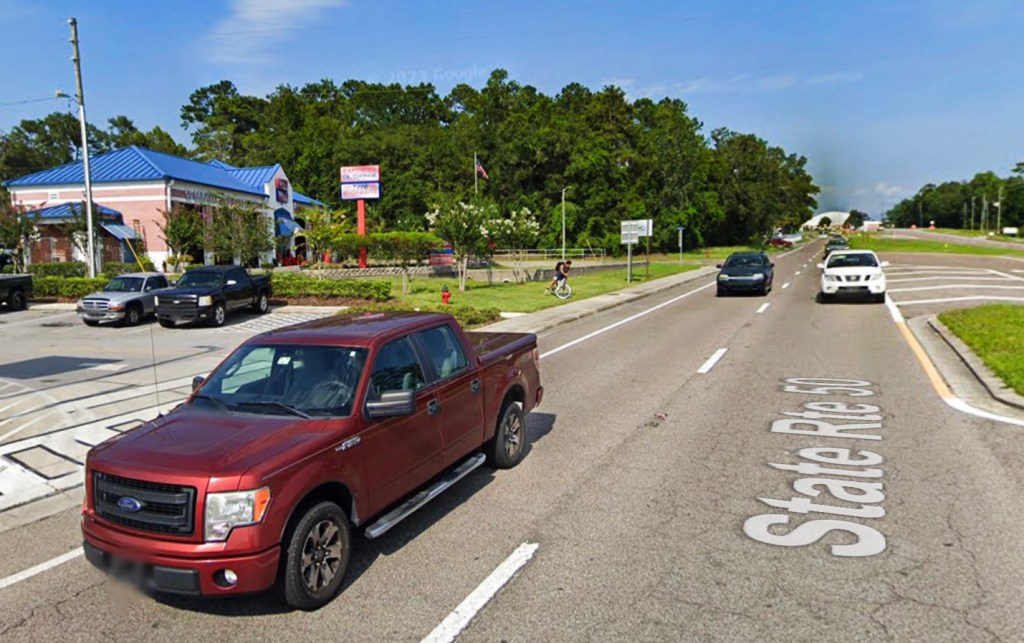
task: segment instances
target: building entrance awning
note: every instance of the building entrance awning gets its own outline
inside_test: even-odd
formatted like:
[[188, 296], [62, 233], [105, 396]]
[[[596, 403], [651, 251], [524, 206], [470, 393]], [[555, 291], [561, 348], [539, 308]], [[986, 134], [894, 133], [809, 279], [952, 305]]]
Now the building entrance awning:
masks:
[[291, 214], [285, 208], [280, 208], [274, 211], [276, 235], [282, 237], [294, 236], [297, 232], [304, 232], [303, 228], [294, 220]]
[[132, 240], [136, 239], [135, 231], [129, 226], [118, 223], [100, 223], [101, 227], [116, 238], [122, 241], [128, 239]]

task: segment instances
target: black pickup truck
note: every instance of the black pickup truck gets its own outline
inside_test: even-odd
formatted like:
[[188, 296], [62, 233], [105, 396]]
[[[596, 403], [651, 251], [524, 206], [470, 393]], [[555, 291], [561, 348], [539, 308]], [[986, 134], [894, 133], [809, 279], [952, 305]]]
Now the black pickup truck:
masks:
[[0, 303], [6, 303], [9, 310], [21, 310], [27, 307], [27, 299], [32, 296], [33, 288], [32, 276], [28, 274], [23, 275], [19, 274], [0, 274]]
[[268, 311], [271, 292], [271, 279], [269, 275], [251, 276], [244, 268], [236, 266], [209, 266], [190, 270], [183, 274], [173, 288], [160, 292], [155, 301], [158, 323], [164, 327], [172, 327], [180, 323], [204, 322], [214, 326], [223, 326], [228, 310], [247, 308], [261, 314]]

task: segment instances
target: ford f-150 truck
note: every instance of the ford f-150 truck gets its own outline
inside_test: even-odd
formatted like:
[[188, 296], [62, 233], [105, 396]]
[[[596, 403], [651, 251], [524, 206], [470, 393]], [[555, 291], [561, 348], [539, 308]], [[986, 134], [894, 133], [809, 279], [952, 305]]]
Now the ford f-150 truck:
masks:
[[268, 311], [271, 292], [271, 279], [269, 275], [250, 276], [244, 268], [236, 266], [207, 266], [186, 271], [172, 289], [158, 294], [156, 298], [156, 315], [161, 326], [172, 327], [179, 323], [204, 322], [214, 326], [223, 326], [228, 310], [247, 308], [261, 314]]
[[155, 313], [155, 299], [161, 290], [168, 288], [167, 278], [163, 274], [155, 272], [142, 272], [119, 275], [113, 278], [108, 282], [102, 291], [90, 294], [79, 300], [76, 305], [77, 314], [86, 326], [95, 326], [102, 322], [110, 321], [128, 326], [135, 326], [146, 316]]
[[487, 460], [497, 468], [513, 468], [525, 454], [525, 415], [542, 401], [536, 338], [533, 334], [464, 332], [452, 317], [435, 313], [388, 313], [331, 317], [264, 333], [241, 344], [205, 379], [197, 377], [190, 398], [168, 414], [92, 448], [87, 457], [82, 526], [86, 558], [100, 569], [134, 579], [149, 591], [223, 597], [274, 588], [287, 606], [313, 610], [329, 602], [341, 587], [350, 556], [353, 529], [360, 528], [368, 538], [376, 538]]
[[21, 310], [27, 307], [27, 299], [32, 296], [33, 288], [32, 275], [28, 274], [24, 275], [2, 274], [0, 277], [0, 303], [6, 303], [9, 310]]

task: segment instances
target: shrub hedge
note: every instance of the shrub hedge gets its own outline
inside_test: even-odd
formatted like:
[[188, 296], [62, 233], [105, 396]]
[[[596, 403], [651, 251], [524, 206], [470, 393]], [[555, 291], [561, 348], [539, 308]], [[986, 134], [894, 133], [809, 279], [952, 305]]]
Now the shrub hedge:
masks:
[[[138, 263], [107, 262], [103, 265], [102, 274], [109, 278], [112, 278], [118, 275], [140, 271]], [[155, 271], [154, 264], [148, 258], [142, 261], [143, 267], [142, 271]]]
[[33, 280], [34, 297], [58, 297], [72, 299], [77, 299], [96, 291], [102, 290], [108, 281], [106, 277], [91, 279], [83, 277], [35, 276]]
[[62, 277], [85, 277], [87, 270], [84, 262], [76, 261], [69, 262], [37, 263], [26, 266], [29, 273], [39, 277], [47, 277], [51, 276]]
[[370, 312], [405, 311], [410, 311], [414, 310], [445, 313], [451, 315], [465, 328], [473, 328], [501, 320], [500, 310], [496, 308], [476, 308], [465, 305], [435, 305], [415, 307], [409, 304], [389, 303], [350, 307], [338, 314], [358, 314]]
[[383, 302], [391, 299], [391, 282], [387, 281], [367, 280], [345, 280], [319, 279], [285, 273], [274, 273], [272, 277], [272, 288], [274, 296], [281, 297], [296, 297], [307, 296], [330, 297], [339, 297], [370, 300], [378, 302]]

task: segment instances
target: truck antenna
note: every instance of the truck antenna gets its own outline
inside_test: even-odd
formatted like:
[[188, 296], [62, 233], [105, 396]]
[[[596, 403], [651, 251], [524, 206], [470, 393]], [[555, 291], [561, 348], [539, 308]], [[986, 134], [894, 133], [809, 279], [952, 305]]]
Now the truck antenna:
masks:
[[156, 400], [157, 413], [157, 417], [161, 417], [161, 406], [159, 394], [159, 382], [157, 374], [157, 367], [155, 349], [155, 344], [153, 326], [154, 325], [150, 324], [151, 353], [152, 359], [152, 365], [154, 381], [154, 392]]

